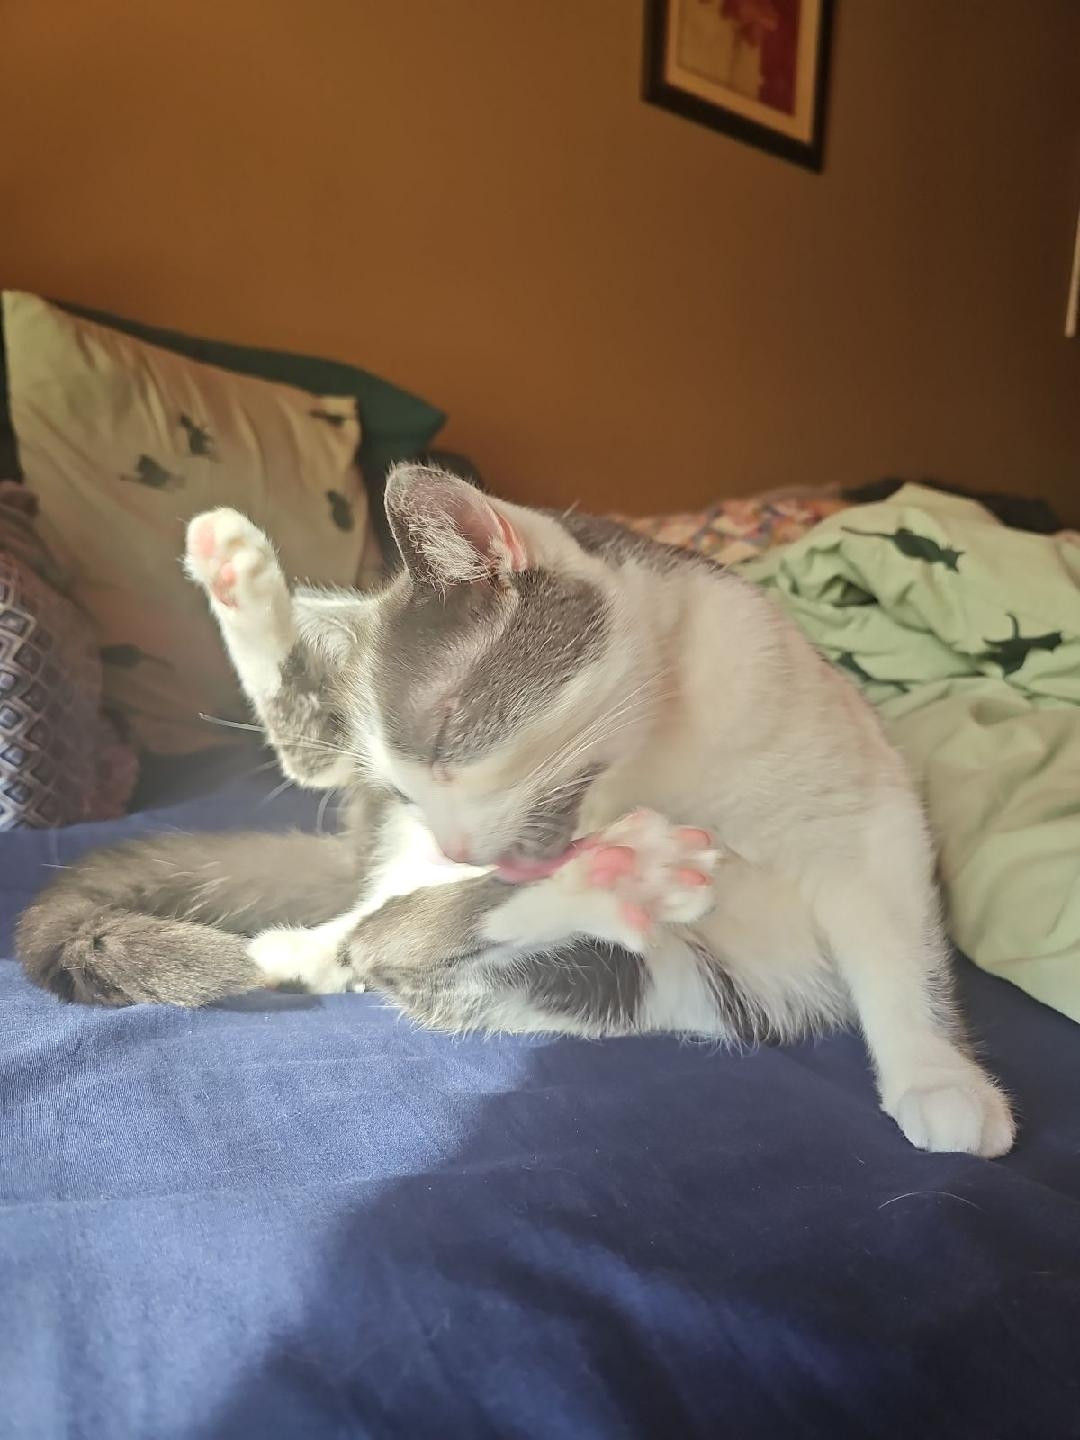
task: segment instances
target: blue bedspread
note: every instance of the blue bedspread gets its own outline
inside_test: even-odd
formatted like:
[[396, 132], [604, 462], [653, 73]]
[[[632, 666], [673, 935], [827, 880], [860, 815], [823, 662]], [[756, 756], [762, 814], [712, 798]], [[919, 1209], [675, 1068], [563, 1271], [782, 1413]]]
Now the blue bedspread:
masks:
[[[151, 1006], [119, 1011], [67, 1007], [32, 988], [9, 961], [0, 964], [0, 1436], [271, 1440], [275, 1437], [779, 1437], [1063, 1437], [1080, 1435], [1080, 1029], [1001, 983], [964, 970], [970, 1010], [991, 1062], [1022, 1101], [1021, 1144], [1003, 1163], [915, 1153], [877, 1110], [861, 1045], [851, 1036], [737, 1057], [664, 1038], [591, 1043], [562, 1039], [456, 1039], [418, 1031], [368, 995], [315, 1000], [265, 994], [196, 1014]], [[87, 846], [158, 823], [190, 827], [288, 823], [305, 804], [288, 795], [265, 804], [243, 783], [161, 815], [65, 832], [0, 836], [0, 953], [10, 956], [10, 923], [49, 871]]]

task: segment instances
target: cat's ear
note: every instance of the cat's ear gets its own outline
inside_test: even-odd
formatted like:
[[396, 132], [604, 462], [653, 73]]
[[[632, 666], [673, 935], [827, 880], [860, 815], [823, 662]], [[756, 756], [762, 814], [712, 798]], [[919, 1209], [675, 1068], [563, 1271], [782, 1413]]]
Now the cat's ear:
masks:
[[498, 507], [469, 483], [434, 466], [399, 464], [390, 469], [385, 492], [386, 513], [397, 545], [405, 565], [415, 578], [442, 590], [451, 585], [486, 579], [498, 580], [528, 568], [526, 547], [518, 530]]

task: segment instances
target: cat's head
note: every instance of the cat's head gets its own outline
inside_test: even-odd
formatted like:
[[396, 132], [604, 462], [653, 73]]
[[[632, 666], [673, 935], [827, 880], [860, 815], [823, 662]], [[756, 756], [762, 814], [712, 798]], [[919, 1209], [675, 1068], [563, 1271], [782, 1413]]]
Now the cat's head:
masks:
[[507, 878], [524, 878], [564, 852], [574, 832], [582, 800], [591, 783], [633, 748], [646, 707], [626, 698], [626, 676], [633, 669], [614, 573], [600, 558], [587, 552], [555, 517], [490, 499], [463, 480], [430, 466], [399, 466], [390, 474], [386, 492], [387, 515], [405, 568], [380, 601], [370, 655], [371, 706], [363, 739], [377, 778], [416, 806], [447, 856], [477, 864], [499, 864]]

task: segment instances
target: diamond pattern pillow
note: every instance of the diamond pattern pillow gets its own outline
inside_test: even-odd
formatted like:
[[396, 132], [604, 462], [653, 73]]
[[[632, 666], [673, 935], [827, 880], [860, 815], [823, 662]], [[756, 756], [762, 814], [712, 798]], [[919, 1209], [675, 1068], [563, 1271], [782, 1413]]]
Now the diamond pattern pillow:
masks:
[[6, 492], [22, 488], [0, 486], [0, 831], [26, 826], [58, 825], [119, 815], [135, 777], [135, 757], [118, 744], [101, 714], [102, 668], [92, 624], [46, 579], [52, 572], [49, 559], [34, 541], [22, 507], [9, 500]]

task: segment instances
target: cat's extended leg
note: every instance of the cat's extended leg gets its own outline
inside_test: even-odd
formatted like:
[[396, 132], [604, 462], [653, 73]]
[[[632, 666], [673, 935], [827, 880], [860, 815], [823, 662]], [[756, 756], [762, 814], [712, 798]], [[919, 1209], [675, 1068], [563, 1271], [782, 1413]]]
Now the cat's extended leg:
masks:
[[[271, 983], [299, 982], [324, 991], [359, 986], [381, 990], [422, 1023], [450, 1029], [561, 1030], [596, 1035], [650, 1028], [677, 1028], [722, 1032], [715, 994], [688, 933], [679, 932], [701, 918], [714, 902], [710, 879], [716, 856], [703, 832], [672, 826], [655, 815], [639, 812], [609, 828], [551, 877], [529, 886], [509, 887], [490, 874], [393, 898], [357, 922], [351, 916], [305, 933], [279, 931], [255, 938], [251, 954]], [[683, 968], [681, 1008], [671, 1006], [671, 988], [660, 975], [672, 963]], [[658, 1009], [653, 1001], [660, 985], [666, 1008]]]
[[937, 910], [920, 822], [900, 814], [891, 818], [880, 848], [868, 847], [860, 872], [853, 868], [821, 885], [815, 909], [829, 948], [851, 993], [876, 1072], [882, 1106], [914, 1145], [930, 1151], [958, 1151], [992, 1157], [1006, 1153], [1012, 1145], [1016, 1128], [1007, 1097], [967, 1052], [951, 995], [948, 953]]
[[357, 844], [344, 837], [291, 834], [234, 833], [222, 835], [165, 834], [91, 853], [58, 875], [21, 916], [16, 933], [17, 954], [32, 981], [68, 1000], [117, 1005], [152, 1001], [195, 1006], [249, 990], [260, 984], [260, 973], [249, 954], [249, 935], [275, 924], [312, 925], [342, 910], [355, 898], [360, 883]]
[[204, 588], [240, 682], [264, 725], [285, 773], [298, 783], [315, 788], [333, 788], [355, 779], [356, 765], [347, 751], [340, 712], [335, 702], [332, 681], [335, 643], [346, 637], [351, 617], [363, 609], [365, 602], [359, 597], [334, 598], [291, 593], [270, 541], [251, 522], [235, 510], [224, 508], [197, 515], [188, 526], [185, 559], [187, 574]]

